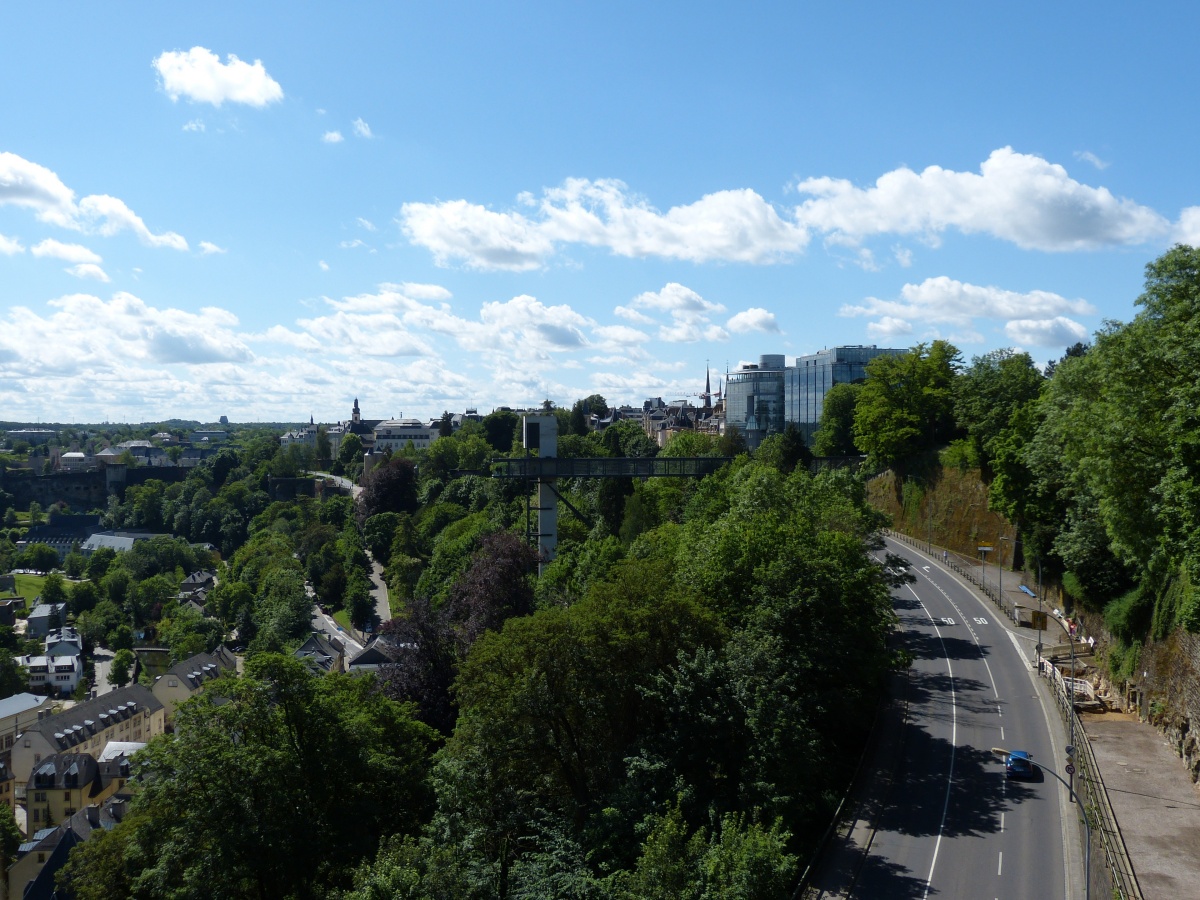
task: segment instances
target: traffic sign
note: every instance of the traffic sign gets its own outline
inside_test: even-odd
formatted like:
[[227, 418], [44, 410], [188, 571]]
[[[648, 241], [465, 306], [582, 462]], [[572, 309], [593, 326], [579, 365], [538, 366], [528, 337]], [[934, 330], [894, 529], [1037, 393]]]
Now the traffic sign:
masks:
[[1065, 752], [1067, 756], [1073, 756], [1075, 752], [1075, 747], [1072, 745], [1067, 745], [1065, 748]]
[[1071, 775], [1075, 774], [1075, 768], [1073, 764], [1068, 763], [1065, 768], [1066, 774]]

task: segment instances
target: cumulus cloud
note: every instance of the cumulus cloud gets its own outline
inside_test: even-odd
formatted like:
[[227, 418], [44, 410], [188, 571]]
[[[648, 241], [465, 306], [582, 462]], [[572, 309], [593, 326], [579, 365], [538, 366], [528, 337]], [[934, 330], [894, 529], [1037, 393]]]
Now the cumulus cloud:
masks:
[[106, 272], [99, 265], [91, 263], [81, 263], [68, 267], [65, 271], [78, 278], [85, 279], [92, 279], [105, 283], [109, 283], [110, 279]]
[[859, 305], [843, 305], [838, 314], [844, 316], [867, 316], [875, 319], [868, 327], [868, 333], [877, 338], [912, 333], [914, 321], [930, 326], [946, 326], [955, 330], [954, 338], [967, 342], [982, 341], [975, 324], [978, 319], [1013, 321], [1042, 321], [1060, 318], [1080, 329], [1084, 328], [1061, 314], [1088, 315], [1095, 313], [1095, 308], [1085, 300], [1065, 298], [1052, 292], [1037, 290], [1023, 293], [992, 286], [979, 286], [940, 276], [927, 279], [919, 284], [904, 284], [898, 300], [884, 300], [872, 297]]
[[340, 143], [344, 141], [344, 138], [340, 131], [332, 130], [324, 133], [322, 137], [323, 142], [331, 144]]
[[174, 102], [183, 96], [194, 102], [208, 103], [218, 107], [227, 101], [260, 108], [283, 99], [282, 86], [268, 75], [261, 60], [247, 63], [230, 53], [223, 64], [218, 55], [203, 47], [197, 46], [188, 51], [167, 51], [155, 58], [153, 64], [159, 75], [162, 88]]
[[1176, 229], [1175, 240], [1196, 247], [1200, 247], [1200, 206], [1194, 206], [1183, 209]]
[[722, 304], [708, 301], [692, 290], [681, 284], [672, 281], [656, 292], [644, 292], [632, 299], [632, 307], [668, 313], [672, 321], [659, 327], [657, 336], [659, 340], [672, 343], [688, 343], [702, 340], [723, 341], [729, 338], [725, 329], [711, 322], [711, 315], [726, 312]]
[[223, 254], [227, 252], [226, 248], [222, 248], [214, 243], [207, 241], [201, 241], [199, 245], [202, 255]]
[[[930, 166], [919, 172], [903, 167], [884, 173], [869, 187], [859, 187], [844, 179], [826, 176], [802, 179], [794, 187], [802, 201], [791, 209], [774, 205], [750, 188], [722, 190], [662, 211], [618, 180], [571, 178], [536, 195], [526, 190], [516, 196], [519, 209], [497, 210], [464, 199], [404, 203], [398, 221], [409, 242], [429, 250], [439, 266], [459, 264], [482, 270], [526, 270], [544, 267], [561, 246], [578, 245], [605, 248], [619, 256], [766, 264], [789, 259], [804, 251], [815, 234], [823, 236], [827, 246], [854, 248], [853, 263], [871, 270], [879, 266], [873, 251], [860, 245], [876, 235], [910, 236], [936, 247], [945, 231], [987, 235], [1034, 251], [1074, 251], [1159, 241], [1170, 236], [1173, 225], [1155, 210], [1072, 178], [1063, 166], [1005, 147], [993, 151], [975, 173]], [[902, 267], [911, 263], [911, 252], [894, 248], [893, 256]]]
[[626, 306], [619, 305], [614, 308], [614, 314], [627, 320], [641, 324], [655, 324], [655, 320], [641, 312]]
[[108, 302], [91, 294], [71, 294], [48, 303], [53, 312], [42, 316], [24, 307], [13, 307], [0, 322], [0, 349], [12, 352], [36, 373], [70, 374], [97, 367], [109, 370], [115, 360], [135, 366], [148, 363], [196, 365], [213, 362], [248, 362], [254, 357], [234, 331], [238, 320], [229, 312], [211, 307], [197, 313], [152, 307], [130, 293], [116, 292]]
[[729, 330], [735, 333], [748, 333], [752, 332], [779, 333], [780, 329], [773, 313], [761, 308], [750, 308], [736, 314], [726, 323]]
[[24, 252], [25, 248], [17, 238], [13, 238], [0, 234], [0, 254], [9, 256]]
[[1152, 209], [1072, 179], [1064, 167], [1006, 147], [994, 151], [976, 172], [958, 172], [931, 165], [919, 173], [905, 167], [884, 174], [869, 188], [858, 188], [846, 180], [826, 177], [805, 179], [795, 186], [799, 193], [810, 196], [796, 210], [796, 220], [803, 225], [851, 241], [879, 234], [910, 234], [934, 241], [950, 227], [967, 234], [983, 233], [1028, 249], [1063, 251], [1136, 244], [1163, 237], [1170, 229], [1168, 221]]
[[440, 203], [404, 203], [399, 222], [404, 233], [411, 242], [430, 251], [437, 266], [447, 266], [460, 261], [475, 269], [521, 271], [539, 268], [553, 252], [553, 242], [542, 233], [539, 225], [517, 213], [497, 213], [480, 205], [459, 200]]
[[31, 252], [34, 256], [54, 258], [73, 263], [88, 263], [97, 264], [102, 262], [102, 258], [97, 254], [88, 248], [77, 244], [66, 244], [53, 239], [46, 239], [31, 248]]
[[649, 341], [651, 337], [644, 332], [626, 325], [613, 325], [609, 326], [596, 326], [592, 331], [607, 343], [619, 345], [635, 345]]
[[774, 208], [757, 193], [748, 189], [719, 191], [692, 203], [660, 212], [645, 199], [630, 193], [625, 183], [615, 180], [569, 179], [560, 186], [545, 190], [539, 202], [526, 192], [518, 200], [536, 207], [536, 218], [517, 212], [498, 212], [461, 200], [432, 203], [404, 203], [399, 222], [410, 241], [431, 251], [439, 266], [461, 262], [472, 268], [522, 270], [541, 267], [554, 252], [556, 244], [571, 243], [607, 248], [618, 255], [630, 257], [659, 257], [697, 262], [720, 260], [760, 263], [780, 260], [801, 251], [808, 242], [807, 232], [783, 220]]
[[354, 134], [359, 137], [369, 139], [374, 136], [369, 125], [361, 118], [356, 118], [352, 123]]
[[81, 232], [110, 236], [124, 230], [132, 230], [145, 245], [187, 250], [187, 241], [181, 236], [172, 232], [156, 234], [120, 199], [106, 195], [88, 195], [76, 202], [74, 191], [68, 188], [54, 172], [12, 153], [4, 152], [0, 154], [0, 206], [11, 205], [32, 210], [38, 219], [53, 225]]
[[189, 132], [206, 132], [206, 126], [202, 119], [194, 119], [189, 121], [182, 126], [182, 130]]
[[1049, 319], [1024, 319], [1009, 321], [1005, 326], [1005, 333], [1014, 343], [1022, 345], [1051, 346], [1067, 346], [1086, 339], [1088, 333], [1086, 328], [1079, 323], [1065, 317], [1059, 316]]

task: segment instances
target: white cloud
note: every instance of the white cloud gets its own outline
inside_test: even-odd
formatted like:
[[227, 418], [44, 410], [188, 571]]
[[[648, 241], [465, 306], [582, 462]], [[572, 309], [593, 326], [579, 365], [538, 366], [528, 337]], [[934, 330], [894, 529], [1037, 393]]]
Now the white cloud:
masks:
[[655, 320], [648, 316], [634, 309], [619, 305], [614, 308], [614, 313], [620, 317], [641, 324], [655, 324]]
[[0, 233], [0, 254], [9, 256], [24, 252], [25, 248], [20, 242], [18, 238], [10, 238]]
[[442, 301], [449, 300], [452, 296], [451, 292], [443, 286], [432, 284], [406, 282], [398, 285], [382, 285], [384, 289], [396, 290], [409, 297], [420, 300], [433, 300]]
[[360, 239], [355, 238], [355, 239], [341, 241], [339, 245], [341, 249], [352, 249], [365, 246], [364, 242]]
[[228, 250], [219, 246], [214, 243], [207, 241], [201, 241], [199, 245], [202, 255], [224, 254]]
[[767, 333], [779, 333], [780, 329], [773, 313], [761, 308], [750, 308], [731, 317], [726, 324], [729, 330], [736, 333], [762, 332]]
[[1063, 167], [1007, 147], [994, 151], [976, 173], [954, 171], [931, 165], [919, 174], [905, 167], [881, 175], [872, 188], [860, 189], [845, 180], [826, 177], [805, 179], [796, 186], [797, 192], [811, 196], [795, 210], [797, 223], [852, 242], [877, 234], [909, 234], [935, 241], [944, 230], [954, 228], [966, 234], [982, 233], [1011, 242], [1023, 248], [1050, 251], [1082, 250], [1107, 246], [1137, 244], [1161, 238], [1170, 230], [1168, 221], [1152, 209], [1115, 196], [1105, 188], [1090, 187], [1072, 179]]
[[[1095, 308], [1084, 299], [1071, 300], [1051, 292], [1037, 290], [1024, 293], [1006, 290], [993, 286], [979, 286], [940, 276], [927, 279], [919, 284], [904, 284], [898, 300], [883, 300], [872, 297], [860, 305], [844, 305], [838, 313], [843, 316], [868, 316], [876, 319], [868, 327], [868, 334], [879, 337], [911, 333], [913, 321], [933, 326], [943, 325], [955, 330], [954, 337], [965, 342], [977, 342], [983, 340], [974, 326], [978, 319], [1007, 320], [1048, 320], [1063, 314], [1088, 315], [1095, 313]], [[1084, 327], [1072, 322], [1077, 329]]]
[[893, 247], [893, 254], [896, 261], [902, 268], [909, 268], [912, 264], [913, 255], [911, 249], [899, 246]]
[[369, 125], [361, 118], [356, 118], [352, 123], [354, 134], [359, 137], [369, 139], [374, 136]]
[[194, 119], [189, 121], [182, 126], [182, 130], [189, 132], [206, 132], [206, 126], [202, 119]]
[[[43, 317], [24, 307], [11, 308], [0, 322], [0, 352], [8, 350], [29, 368], [30, 376], [47, 375], [55, 378], [97, 369], [112, 373], [114, 381], [126, 365], [135, 368], [143, 364], [194, 365], [215, 362], [249, 362], [254, 357], [233, 330], [238, 321], [230, 312], [208, 307], [197, 313], [152, 307], [130, 293], [118, 292], [108, 302], [90, 294], [70, 294], [47, 304], [54, 312]], [[106, 378], [96, 388], [102, 392]]]
[[526, 206], [536, 204], [536, 219], [516, 212], [496, 212], [461, 199], [436, 203], [405, 203], [399, 221], [410, 241], [431, 251], [438, 265], [461, 262], [472, 268], [524, 270], [541, 267], [561, 242], [606, 247], [618, 255], [633, 257], [660, 257], [698, 262], [717, 260], [763, 263], [780, 260], [801, 251], [808, 242], [807, 232], [783, 220], [773, 207], [754, 191], [748, 189], [720, 191], [661, 213], [644, 199], [630, 194], [625, 184], [616, 180], [570, 179], [558, 187], [545, 190], [540, 202], [524, 191], [517, 200]]
[[1079, 323], [1065, 317], [1059, 316], [1048, 319], [1026, 319], [1014, 320], [1006, 323], [1004, 330], [1009, 339], [1018, 344], [1042, 346], [1067, 346], [1086, 339], [1088, 333], [1086, 328]]
[[694, 291], [678, 283], [670, 282], [660, 292], [644, 292], [633, 299], [632, 303], [636, 307], [666, 311], [679, 318], [692, 319], [726, 311], [722, 304], [707, 301]]
[[358, 225], [368, 231], [373, 232], [377, 230], [376, 226], [370, 221], [362, 217], [358, 217], [356, 221]]
[[340, 131], [332, 130], [324, 133], [321, 140], [326, 143], [333, 144], [343, 142], [344, 138]]
[[[827, 246], [855, 248], [854, 263], [870, 270], [878, 265], [872, 250], [859, 246], [870, 237], [887, 234], [910, 236], [936, 247], [947, 230], [987, 235], [1030, 250], [1067, 251], [1159, 241], [1170, 236], [1172, 224], [1155, 210], [1072, 178], [1063, 166], [1006, 147], [993, 151], [976, 173], [930, 166], [919, 172], [903, 167], [882, 174], [871, 187], [859, 188], [843, 178], [821, 177], [802, 179], [794, 188], [805, 199], [792, 209], [779, 209], [750, 188], [719, 191], [662, 212], [617, 180], [572, 178], [537, 195], [521, 190], [515, 201], [525, 211], [495, 210], [464, 200], [404, 203], [398, 221], [409, 241], [430, 251], [438, 265], [460, 264], [479, 269], [529, 270], [544, 266], [561, 245], [603, 247], [620, 256], [762, 264], [783, 261], [805, 250], [814, 234], [823, 235]], [[911, 264], [911, 252], [898, 247], [892, 253], [901, 267]]]
[[323, 260], [319, 260], [317, 264], [319, 268], [323, 271], [328, 272], [330, 268], [328, 264]]
[[97, 264], [89, 263], [81, 263], [68, 267], [65, 271], [76, 277], [84, 279], [93, 279], [105, 283], [109, 283], [110, 279], [106, 272]]
[[66, 244], [53, 239], [46, 239], [31, 248], [31, 252], [34, 256], [54, 258], [73, 263], [88, 263], [97, 264], [102, 262], [102, 258], [97, 254], [88, 248], [77, 244]]
[[519, 214], [498, 213], [463, 200], [438, 203], [405, 203], [402, 207], [399, 222], [404, 233], [410, 241], [431, 251], [436, 265], [447, 266], [459, 261], [476, 269], [521, 271], [539, 268], [553, 252], [553, 242], [541, 232], [540, 226]]
[[1075, 151], [1074, 156], [1078, 159], [1089, 163], [1099, 170], [1104, 170], [1111, 164], [1102, 160], [1092, 152], [1088, 151]]
[[877, 321], [868, 323], [867, 330], [869, 336], [873, 338], [888, 340], [902, 336], [911, 334], [913, 330], [911, 323], [903, 319], [885, 316]]
[[612, 325], [610, 326], [598, 326], [592, 329], [594, 333], [598, 335], [607, 343], [618, 345], [634, 345], [650, 341], [650, 336], [644, 332], [626, 325]]
[[1183, 209], [1176, 229], [1175, 240], [1196, 247], [1200, 247], [1200, 206], [1194, 206]]
[[282, 99], [283, 92], [280, 84], [268, 75], [260, 59], [248, 64], [232, 54], [228, 54], [226, 63], [221, 63], [219, 56], [206, 48], [197, 46], [188, 51], [169, 51], [161, 54], [152, 62], [160, 77], [162, 88], [174, 102], [182, 96], [194, 102], [209, 103], [219, 108], [226, 101], [260, 108]]
[[133, 231], [145, 245], [187, 250], [187, 240], [174, 232], [152, 233], [142, 220], [120, 199], [106, 195], [89, 195], [76, 202], [74, 193], [50, 170], [10, 152], [0, 152], [0, 206], [9, 205], [30, 209], [40, 221], [80, 232], [110, 236], [127, 229]]

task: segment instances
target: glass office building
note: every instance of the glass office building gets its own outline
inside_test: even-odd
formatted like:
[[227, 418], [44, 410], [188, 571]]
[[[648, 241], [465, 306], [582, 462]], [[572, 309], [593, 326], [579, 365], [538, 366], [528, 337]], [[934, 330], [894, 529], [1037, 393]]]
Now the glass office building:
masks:
[[726, 376], [725, 397], [726, 425], [736, 427], [744, 436], [750, 449], [757, 448], [768, 435], [782, 432], [784, 425], [784, 401], [785, 357], [781, 354], [763, 354], [757, 364], [747, 364]]
[[819, 425], [826, 393], [834, 384], [850, 383], [865, 380], [867, 363], [879, 355], [899, 355], [909, 351], [902, 349], [879, 348], [875, 346], [852, 345], [832, 348], [810, 355], [797, 357], [795, 366], [786, 368], [784, 375], [784, 422], [796, 424], [809, 442]]

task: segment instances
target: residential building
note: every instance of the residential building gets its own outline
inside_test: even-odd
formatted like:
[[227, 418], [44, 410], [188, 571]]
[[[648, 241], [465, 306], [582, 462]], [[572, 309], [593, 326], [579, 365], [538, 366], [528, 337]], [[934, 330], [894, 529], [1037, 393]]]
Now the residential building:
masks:
[[139, 684], [134, 684], [79, 704], [61, 712], [47, 716], [28, 726], [18, 735], [12, 750], [11, 767], [19, 785], [23, 783], [42, 760], [54, 754], [76, 750], [98, 757], [110, 741], [145, 741], [165, 731], [165, 707], [149, 689]]
[[29, 428], [7, 430], [6, 437], [10, 446], [17, 441], [24, 441], [31, 445], [45, 444], [57, 436], [57, 432], [51, 429]]
[[11, 769], [6, 763], [0, 763], [0, 802], [8, 806], [10, 810], [15, 810], [17, 806], [16, 797], [16, 780], [12, 773]]
[[30, 689], [51, 696], [69, 697], [75, 690], [82, 678], [83, 672], [81, 657], [75, 656], [52, 657], [43, 655], [24, 655], [13, 657], [17, 664], [26, 669]]
[[52, 714], [52, 702], [50, 698], [25, 692], [0, 700], [0, 761], [6, 765], [10, 762], [12, 749], [18, 734], [41, 719]]
[[221, 430], [197, 430], [190, 433], [189, 439], [192, 444], [204, 444], [222, 443], [228, 439], [228, 432]]
[[99, 548], [106, 547], [118, 552], [130, 550], [137, 541], [149, 540], [156, 537], [173, 537], [169, 534], [160, 534], [137, 531], [100, 531], [93, 534], [81, 545], [80, 549], [83, 554], [89, 556]]
[[125, 785], [130, 775], [128, 757], [120, 757], [102, 763], [92, 756], [81, 752], [70, 752], [51, 755], [37, 765], [27, 781], [25, 795], [26, 820], [30, 830], [60, 824], [84, 807], [101, 802]]
[[97, 464], [94, 458], [80, 451], [70, 451], [62, 454], [59, 458], [59, 468], [63, 471], [74, 472], [87, 471], [96, 468]]
[[17, 543], [18, 550], [22, 550], [34, 543], [44, 543], [55, 549], [62, 561], [73, 548], [81, 545], [92, 535], [102, 529], [101, 516], [84, 514], [53, 515], [49, 523], [29, 528]]
[[58, 828], [50, 827], [34, 832], [29, 840], [21, 844], [18, 849], [16, 862], [10, 866], [7, 877], [8, 898], [49, 898], [54, 896], [54, 876], [65, 864], [70, 850], [82, 840], [68, 824]]
[[438, 437], [438, 428], [430, 426], [416, 419], [395, 419], [380, 422], [374, 429], [374, 453], [381, 453], [390, 449], [393, 453], [403, 451], [410, 441], [417, 450], [428, 449], [431, 442]]
[[313, 632], [303, 645], [292, 654], [320, 673], [339, 672], [345, 671], [345, 648], [341, 641], [336, 638], [327, 636], [319, 632]]
[[173, 723], [175, 711], [181, 703], [200, 692], [208, 681], [229, 673], [237, 673], [237, 659], [233, 653], [222, 645], [211, 653], [197, 654], [173, 666], [155, 680], [152, 689], [153, 696], [166, 708], [166, 722]]
[[67, 604], [62, 602], [57, 604], [37, 604], [28, 616], [26, 634], [44, 639], [51, 631], [59, 628], [67, 622]]
[[400, 653], [404, 652], [405, 645], [397, 645], [386, 639], [378, 636], [371, 639], [364, 649], [350, 659], [346, 664], [346, 672], [361, 674], [378, 672], [382, 667], [395, 663], [399, 658]]
[[280, 439], [280, 446], [284, 449], [294, 445], [299, 446], [316, 447], [319, 429], [310, 416], [310, 423], [298, 429], [284, 433]]

